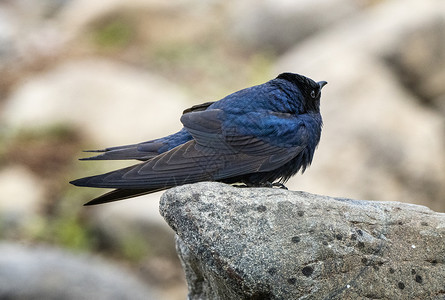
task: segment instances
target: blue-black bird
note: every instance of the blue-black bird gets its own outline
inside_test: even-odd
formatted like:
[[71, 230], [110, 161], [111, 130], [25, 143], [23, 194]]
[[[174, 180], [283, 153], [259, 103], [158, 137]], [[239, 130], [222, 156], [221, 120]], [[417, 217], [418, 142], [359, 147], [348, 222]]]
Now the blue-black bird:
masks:
[[217, 181], [230, 184], [239, 183], [249, 186], [281, 186], [301, 169], [302, 173], [311, 162], [321, 136], [322, 120], [320, 112], [320, 102], [321, 90], [327, 81], [316, 82], [302, 75], [291, 73], [282, 73], [278, 77], [263, 84], [244, 89], [229, 95], [216, 102], [208, 102], [186, 109], [180, 119], [184, 127], [177, 133], [161, 138], [137, 144], [109, 148], [94, 151], [102, 154], [81, 160], [119, 160], [132, 159], [144, 161], [136, 165], [99, 175], [73, 180], [72, 184], [79, 186], [116, 189], [84, 204], [91, 205], [125, 199], [167, 189], [175, 186], [203, 181]]

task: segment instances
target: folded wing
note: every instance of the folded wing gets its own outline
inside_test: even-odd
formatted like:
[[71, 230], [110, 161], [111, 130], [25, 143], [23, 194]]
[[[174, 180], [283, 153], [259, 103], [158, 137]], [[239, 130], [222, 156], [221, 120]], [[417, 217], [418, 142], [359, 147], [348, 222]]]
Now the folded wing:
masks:
[[[229, 136], [223, 129], [223, 122], [227, 117], [223, 111], [218, 109], [208, 109], [204, 111], [193, 112], [183, 115], [181, 121], [188, 132], [192, 135], [193, 139], [168, 151], [154, 157], [143, 163], [100, 175], [83, 178], [73, 181], [75, 185], [82, 186], [119, 189], [102, 199], [110, 201], [124, 199], [139, 194], [144, 194], [169, 188], [174, 186], [203, 181], [217, 181], [246, 174], [271, 171], [290, 161], [294, 157], [304, 148], [305, 144], [288, 147], [279, 147], [264, 141], [259, 137], [241, 135], [232, 132]], [[114, 199], [113, 196], [119, 196], [118, 199]]]

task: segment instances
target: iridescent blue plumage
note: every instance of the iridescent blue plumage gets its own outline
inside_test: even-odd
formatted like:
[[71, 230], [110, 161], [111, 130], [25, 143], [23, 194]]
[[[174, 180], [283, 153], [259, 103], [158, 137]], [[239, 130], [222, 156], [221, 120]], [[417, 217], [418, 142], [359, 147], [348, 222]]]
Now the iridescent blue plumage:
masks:
[[95, 199], [88, 203], [90, 205], [123, 199], [142, 194], [150, 193], [183, 184], [209, 180], [230, 183], [240, 182], [250, 186], [269, 186], [276, 181], [283, 183], [300, 170], [304, 171], [312, 161], [315, 149], [321, 137], [322, 120], [319, 109], [321, 89], [327, 82], [316, 82], [306, 77], [291, 73], [283, 73], [271, 81], [233, 93], [218, 101], [197, 105], [185, 110], [181, 118], [184, 127], [181, 131], [166, 137], [138, 144], [109, 148], [101, 150], [102, 154], [86, 159], [135, 159], [146, 161], [137, 165], [100, 175], [74, 180], [73, 184], [80, 186], [116, 188], [116, 190]]

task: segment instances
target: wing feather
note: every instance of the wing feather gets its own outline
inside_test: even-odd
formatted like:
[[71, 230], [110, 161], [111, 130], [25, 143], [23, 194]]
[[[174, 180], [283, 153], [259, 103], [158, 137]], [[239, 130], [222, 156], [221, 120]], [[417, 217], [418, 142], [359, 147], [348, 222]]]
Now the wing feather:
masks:
[[265, 172], [274, 170], [293, 159], [306, 145], [302, 144], [291, 147], [280, 147], [271, 144], [258, 137], [241, 135], [233, 131], [229, 134], [223, 130], [223, 121], [226, 116], [222, 110], [216, 109], [208, 109], [204, 111], [192, 112], [183, 115], [181, 121], [189, 133], [193, 136], [193, 140], [189, 141], [170, 150], [154, 157], [143, 163], [100, 175], [80, 179], [73, 182], [74, 185], [107, 188], [156, 190], [168, 188], [173, 186], [202, 181], [222, 180], [228, 178], [258, 172]]

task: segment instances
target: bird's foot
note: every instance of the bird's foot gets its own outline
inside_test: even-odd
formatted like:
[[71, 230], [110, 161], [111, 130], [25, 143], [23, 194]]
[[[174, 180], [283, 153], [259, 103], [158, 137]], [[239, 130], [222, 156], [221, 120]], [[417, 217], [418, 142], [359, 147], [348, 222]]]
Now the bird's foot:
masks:
[[245, 184], [232, 184], [233, 187], [242, 188], [244, 188], [251, 187]]
[[260, 187], [277, 188], [288, 190], [288, 188], [283, 184], [279, 182], [276, 182], [272, 183], [268, 181], [264, 183], [263, 183], [257, 186]]
[[288, 188], [283, 184], [279, 182], [276, 182], [272, 183], [268, 181], [267, 182], [259, 184], [253, 184], [245, 183], [237, 184], [233, 184], [231, 185], [238, 188], [257, 187], [263, 187], [274, 188], [278, 188], [288, 190]]
[[277, 182], [275, 182], [271, 184], [271, 187], [276, 187], [282, 189], [288, 190], [288, 189], [283, 183]]

